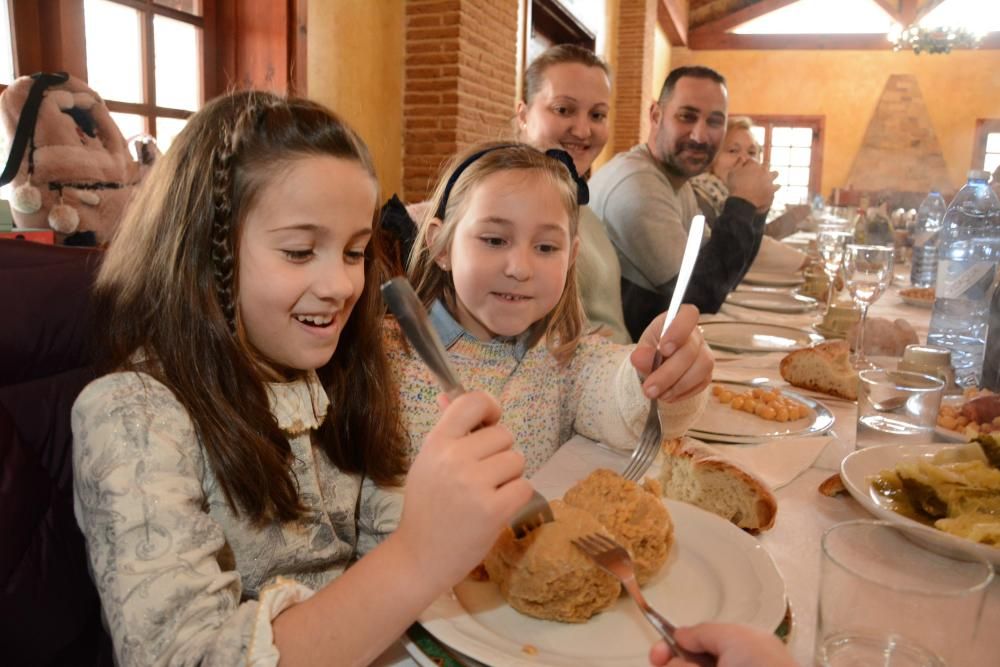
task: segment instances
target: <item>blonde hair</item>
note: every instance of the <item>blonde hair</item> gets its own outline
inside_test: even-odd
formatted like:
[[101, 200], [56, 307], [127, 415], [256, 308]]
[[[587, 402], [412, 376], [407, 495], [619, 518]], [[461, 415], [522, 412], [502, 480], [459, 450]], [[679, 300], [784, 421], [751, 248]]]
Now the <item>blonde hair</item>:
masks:
[[[490, 143], [475, 146], [452, 159], [442, 172], [424, 218], [420, 223], [408, 264], [408, 275], [423, 303], [428, 307], [439, 298], [454, 312], [456, 304], [456, 295], [451, 273], [442, 269], [435, 260], [451, 247], [457, 225], [466, 211], [471, 194], [476, 186], [493, 174], [513, 170], [535, 171], [550, 181], [558, 190], [568, 215], [571, 241], [578, 237], [578, 220], [577, 186], [567, 167], [557, 160], [526, 144]], [[585, 320], [577, 286], [575, 261], [570, 262], [562, 294], [554, 309], [534, 326], [534, 344], [543, 334], [548, 349], [561, 364], [569, 363], [583, 332]], [[440, 230], [431, 243], [429, 231], [436, 219], [435, 215], [448, 190]], [[455, 177], [453, 173], [456, 168], [477, 153], [483, 153], [470, 163]], [[452, 177], [454, 182], [448, 191], [449, 181]]]
[[763, 147], [756, 139], [753, 135], [752, 130], [755, 126], [751, 118], [747, 116], [730, 116], [727, 121], [726, 134], [739, 129], [745, 130], [750, 134], [754, 145], [758, 150], [758, 161], [763, 158]]

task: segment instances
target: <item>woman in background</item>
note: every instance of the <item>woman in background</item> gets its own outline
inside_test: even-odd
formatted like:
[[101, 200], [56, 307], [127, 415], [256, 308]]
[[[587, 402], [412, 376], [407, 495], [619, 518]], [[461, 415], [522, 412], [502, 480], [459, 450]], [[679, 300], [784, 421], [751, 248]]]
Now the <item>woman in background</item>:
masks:
[[[610, 107], [610, 71], [606, 63], [590, 51], [575, 45], [565, 44], [549, 48], [535, 59], [525, 71], [523, 97], [517, 104], [517, 137], [541, 150], [560, 148], [568, 152], [573, 159], [577, 173], [586, 176], [608, 140], [608, 115]], [[585, 313], [591, 324], [599, 327], [616, 342], [624, 344], [632, 342], [624, 323], [620, 285], [620, 267], [617, 255], [601, 220], [581, 201], [578, 232], [580, 248], [577, 260], [577, 281]]]

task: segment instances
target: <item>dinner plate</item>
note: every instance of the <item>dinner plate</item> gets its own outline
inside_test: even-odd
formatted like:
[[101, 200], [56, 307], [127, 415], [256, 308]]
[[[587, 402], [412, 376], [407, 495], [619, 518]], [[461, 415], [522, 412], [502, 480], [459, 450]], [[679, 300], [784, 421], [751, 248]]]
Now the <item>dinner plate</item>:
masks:
[[814, 309], [818, 304], [816, 299], [804, 295], [778, 292], [738, 291], [729, 293], [726, 299], [727, 303], [747, 308], [783, 313], [793, 313], [804, 312]]
[[797, 273], [770, 272], [760, 271], [748, 271], [743, 277], [742, 282], [759, 285], [770, 286], [795, 286], [803, 284], [805, 280], [801, 274]]
[[[621, 667], [647, 664], [648, 649], [659, 637], [629, 597], [623, 594], [610, 609], [579, 625], [541, 620], [520, 614], [503, 601], [494, 583], [466, 580], [433, 603], [421, 616], [420, 621], [430, 633], [455, 650], [489, 665], [569, 667]], [[649, 603], [676, 625], [683, 626], [709, 620], [749, 624], [773, 632], [783, 620], [786, 608], [784, 583], [769, 553], [751, 536], [724, 519], [686, 503], [664, 499], [675, 527], [675, 544], [668, 560], [659, 574], [642, 589]]]
[[713, 321], [700, 324], [705, 341], [713, 348], [738, 352], [789, 352], [823, 340], [821, 336], [791, 327], [753, 322], [727, 321]]
[[[878, 518], [897, 524], [923, 526], [925, 525], [894, 512], [886, 500], [873, 489], [869, 478], [884, 470], [892, 468], [903, 459], [931, 458], [938, 452], [951, 447], [947, 445], [932, 445], [894, 445], [870, 447], [854, 451], [843, 460], [841, 466], [841, 477], [849, 493], [866, 509]], [[985, 545], [938, 530], [928, 531], [929, 548], [957, 549], [977, 554], [988, 559], [996, 566], [1000, 566], [1000, 548]]]
[[[942, 440], [947, 442], [962, 443], [970, 442], [973, 438], [966, 436], [963, 432], [947, 429], [942, 426], [935, 424], [934, 431], [937, 436]], [[942, 406], [949, 405], [956, 407], [961, 407], [967, 400], [963, 397], [956, 394], [951, 396], [945, 396], [942, 400]]]
[[[811, 414], [798, 420], [786, 422], [769, 421], [752, 414], [733, 409], [730, 405], [721, 403], [715, 396], [710, 396], [705, 409], [697, 421], [689, 428], [688, 435], [709, 441], [737, 444], [750, 444], [768, 441], [783, 437], [797, 437], [824, 433], [833, 426], [835, 419], [831, 412], [821, 403], [796, 392], [780, 389], [782, 395], [804, 404], [809, 408]], [[754, 385], [732, 382], [714, 382], [736, 393], [744, 393]], [[760, 387], [770, 390], [775, 389], [771, 387]]]

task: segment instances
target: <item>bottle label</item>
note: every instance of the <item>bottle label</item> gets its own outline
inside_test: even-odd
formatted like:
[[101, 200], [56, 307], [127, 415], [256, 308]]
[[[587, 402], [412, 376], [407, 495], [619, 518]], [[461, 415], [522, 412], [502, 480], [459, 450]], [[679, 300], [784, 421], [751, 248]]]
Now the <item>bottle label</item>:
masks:
[[964, 262], [953, 262], [942, 260], [937, 278], [936, 297], [941, 298], [958, 298], [964, 294], [994, 269], [995, 264], [990, 262], [978, 262], [968, 265]]

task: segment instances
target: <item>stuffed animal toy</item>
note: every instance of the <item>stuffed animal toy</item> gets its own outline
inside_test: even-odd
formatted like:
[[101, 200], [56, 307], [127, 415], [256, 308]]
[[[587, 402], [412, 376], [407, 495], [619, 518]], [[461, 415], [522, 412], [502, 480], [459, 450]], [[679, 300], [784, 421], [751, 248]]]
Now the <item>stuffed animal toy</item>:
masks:
[[110, 240], [128, 202], [146, 169], [130, 156], [127, 144], [100, 96], [81, 81], [64, 73], [40, 73], [16, 79], [0, 96], [0, 113], [11, 150], [0, 183], [13, 182], [13, 192], [10, 200], [15, 227], [36, 229], [52, 227], [61, 241], [76, 233], [92, 231], [100, 245]]

